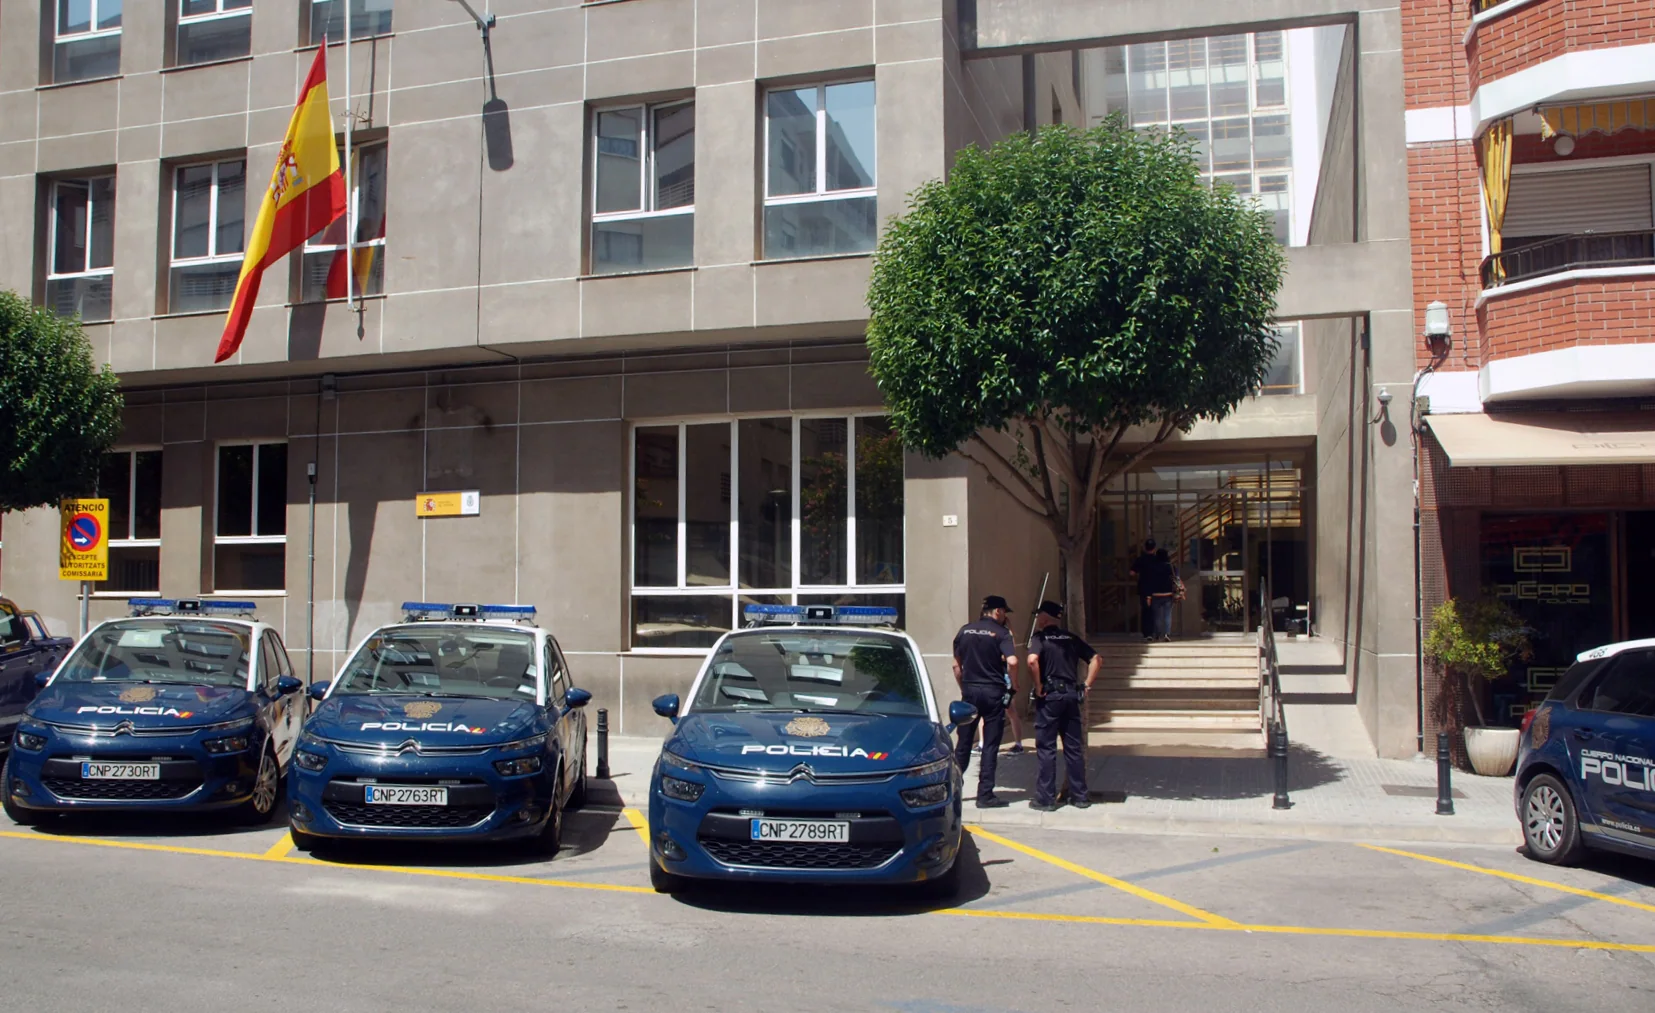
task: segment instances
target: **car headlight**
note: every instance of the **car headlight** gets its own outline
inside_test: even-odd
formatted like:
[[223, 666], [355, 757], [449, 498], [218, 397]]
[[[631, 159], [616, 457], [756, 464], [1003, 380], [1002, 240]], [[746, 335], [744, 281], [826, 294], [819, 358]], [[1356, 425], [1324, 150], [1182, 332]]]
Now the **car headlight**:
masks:
[[46, 742], [45, 736], [20, 730], [15, 733], [14, 744], [19, 748], [31, 751], [42, 749]]
[[662, 775], [661, 788], [663, 794], [670, 798], [688, 802], [698, 801], [705, 789], [704, 784], [684, 780], [668, 775]]
[[203, 741], [202, 746], [208, 752], [214, 754], [227, 754], [245, 751], [248, 747], [250, 737], [248, 733], [239, 735], [207, 740]]
[[927, 777], [947, 770], [953, 764], [953, 759], [950, 757], [901, 771], [902, 776], [920, 778]]
[[318, 771], [324, 768], [327, 762], [327, 757], [322, 754], [301, 749], [296, 749], [293, 756], [294, 762], [303, 769], [311, 771]]
[[904, 802], [908, 807], [918, 809], [937, 805], [949, 800], [949, 785], [945, 782], [915, 788], [905, 789], [899, 792]]
[[498, 745], [495, 748], [503, 752], [510, 752], [522, 750], [537, 750], [543, 748], [547, 740], [547, 735], [543, 733], [535, 736]]
[[661, 760], [665, 763], [692, 773], [699, 773], [702, 769], [699, 765], [688, 760], [682, 756], [669, 750], [662, 750]]
[[494, 767], [499, 773], [506, 776], [514, 776], [535, 773], [542, 769], [542, 758], [539, 754], [518, 758], [494, 761]]

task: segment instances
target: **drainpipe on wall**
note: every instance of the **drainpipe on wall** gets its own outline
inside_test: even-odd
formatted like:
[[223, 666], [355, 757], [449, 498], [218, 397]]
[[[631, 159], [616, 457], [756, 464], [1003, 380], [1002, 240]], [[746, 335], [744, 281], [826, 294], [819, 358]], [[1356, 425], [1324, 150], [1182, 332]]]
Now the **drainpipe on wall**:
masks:
[[1422, 418], [1429, 406], [1422, 412], [1418, 393], [1420, 382], [1436, 368], [1434, 363], [1417, 371], [1413, 382], [1410, 403], [1410, 431], [1413, 480], [1412, 484], [1413, 506], [1413, 552], [1415, 572], [1414, 587], [1414, 616], [1416, 668], [1416, 751], [1423, 755], [1425, 739], [1425, 682], [1423, 648], [1423, 588], [1421, 528], [1420, 443], [1423, 426]]

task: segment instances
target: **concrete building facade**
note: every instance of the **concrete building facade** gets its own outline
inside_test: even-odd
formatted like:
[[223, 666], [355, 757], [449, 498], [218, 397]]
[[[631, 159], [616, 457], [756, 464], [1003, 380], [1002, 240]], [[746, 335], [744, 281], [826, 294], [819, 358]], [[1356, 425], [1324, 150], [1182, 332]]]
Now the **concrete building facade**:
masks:
[[[530, 602], [561, 638], [580, 679], [632, 734], [656, 729], [648, 700], [687, 683], [707, 645], [747, 600], [895, 603], [944, 689], [950, 640], [984, 593], [1002, 593], [1027, 610], [1045, 578], [1087, 580], [1094, 630], [1132, 632], [1119, 592], [1127, 552], [1146, 534], [1171, 542], [1195, 594], [1180, 621], [1185, 636], [1244, 632], [1265, 619], [1335, 644], [1357, 709], [1382, 755], [1412, 754], [1419, 734], [1410, 447], [1402, 422], [1418, 349], [1405, 118], [1404, 11], [1378, 0], [1119, 0], [492, 0], [488, 50], [461, 5], [435, 0], [279, 0], [60, 5], [0, 2], [0, 284], [82, 318], [97, 354], [122, 374], [127, 427], [102, 483], [116, 505], [113, 579], [93, 596], [93, 617], [115, 614], [133, 593], [250, 597], [320, 679], [405, 599]], [[1266, 394], [1177, 438], [1107, 492], [1099, 547], [1086, 574], [1060, 575], [1050, 539], [963, 459], [928, 462], [893, 445], [866, 365], [864, 292], [878, 226], [962, 147], [1059, 120], [1081, 127], [1118, 111], [1146, 129], [1189, 129], [1211, 174], [1276, 212], [1290, 267], [1278, 310], [1288, 342]], [[337, 227], [269, 271], [240, 354], [210, 365], [247, 228], [303, 75], [322, 37], [342, 38], [343, 3], [352, 3], [355, 42], [326, 47], [336, 125], [352, 124], [356, 256]], [[56, 514], [37, 510], [7, 517], [0, 535], [0, 587], [66, 630], [77, 612], [76, 586], [55, 580]], [[419, 518], [415, 501], [437, 492], [477, 492], [475, 515]], [[1287, 600], [1275, 608], [1255, 600], [1266, 579]], [[1395, 392], [1390, 418], [1376, 417], [1379, 388]]]

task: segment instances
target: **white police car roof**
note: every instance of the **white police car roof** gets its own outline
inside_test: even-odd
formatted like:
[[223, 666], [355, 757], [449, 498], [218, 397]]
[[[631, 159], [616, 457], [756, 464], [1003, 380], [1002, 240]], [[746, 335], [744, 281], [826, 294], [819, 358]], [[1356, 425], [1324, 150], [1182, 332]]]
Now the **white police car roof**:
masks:
[[1655, 639], [1641, 639], [1616, 643], [1602, 646], [1579, 653], [1575, 660], [1579, 662], [1598, 660], [1614, 656], [1626, 650], [1641, 648], [1655, 648]]

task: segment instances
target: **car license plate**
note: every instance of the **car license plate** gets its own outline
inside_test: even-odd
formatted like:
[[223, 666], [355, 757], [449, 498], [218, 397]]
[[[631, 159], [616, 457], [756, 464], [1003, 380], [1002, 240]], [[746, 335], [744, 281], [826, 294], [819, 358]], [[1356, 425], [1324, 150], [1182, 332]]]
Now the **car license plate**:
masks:
[[81, 762], [81, 778], [89, 780], [160, 780], [160, 765], [156, 763], [90, 762]]
[[850, 823], [843, 821], [771, 819], [753, 818], [750, 822], [751, 840], [756, 841], [798, 843], [849, 843]]
[[370, 804], [397, 805], [433, 805], [444, 806], [448, 804], [447, 788], [427, 786], [368, 785], [365, 788], [365, 803]]

